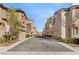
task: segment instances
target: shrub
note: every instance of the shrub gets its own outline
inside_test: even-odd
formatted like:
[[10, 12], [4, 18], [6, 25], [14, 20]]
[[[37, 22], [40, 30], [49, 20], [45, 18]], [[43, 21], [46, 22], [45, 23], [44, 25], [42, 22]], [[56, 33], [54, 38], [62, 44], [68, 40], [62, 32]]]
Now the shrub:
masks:
[[61, 37], [58, 37], [57, 40], [59, 41], [63, 41]]
[[32, 35], [26, 34], [26, 38], [31, 36]]
[[10, 41], [11, 35], [10, 33], [5, 33], [3, 36], [3, 37], [6, 41], [6, 43], [9, 39]]
[[78, 44], [79, 44], [79, 38], [74, 37], [73, 39], [72, 37], [73, 43]]
[[3, 43], [7, 41], [3, 38], [0, 38], [0, 43]]
[[18, 14], [17, 14], [15, 9], [11, 8], [12, 9], [8, 9], [7, 18], [8, 16], [7, 21], [10, 25], [10, 35], [5, 35], [3, 36], [6, 37], [8, 36], [8, 39], [12, 38], [12, 40], [17, 38], [19, 33], [19, 27], [21, 27], [20, 22], [18, 20]]
[[72, 43], [74, 41], [72, 39], [65, 37], [67, 38], [64, 38], [58, 37], [59, 41], [61, 41], [67, 43]]
[[67, 38], [63, 38], [63, 40], [65, 43], [69, 43], [70, 41], [69, 40], [71, 39]]

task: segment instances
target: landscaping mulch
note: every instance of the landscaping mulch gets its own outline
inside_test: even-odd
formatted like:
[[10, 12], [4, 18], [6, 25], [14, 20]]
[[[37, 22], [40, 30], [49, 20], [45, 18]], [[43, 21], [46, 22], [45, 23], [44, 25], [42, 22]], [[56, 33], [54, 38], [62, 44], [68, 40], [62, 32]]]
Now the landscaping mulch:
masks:
[[7, 47], [13, 44], [14, 43], [20, 41], [18, 40], [13, 40], [9, 42], [0, 43], [0, 47]]
[[79, 47], [79, 44], [69, 44], [70, 46], [75, 47]]

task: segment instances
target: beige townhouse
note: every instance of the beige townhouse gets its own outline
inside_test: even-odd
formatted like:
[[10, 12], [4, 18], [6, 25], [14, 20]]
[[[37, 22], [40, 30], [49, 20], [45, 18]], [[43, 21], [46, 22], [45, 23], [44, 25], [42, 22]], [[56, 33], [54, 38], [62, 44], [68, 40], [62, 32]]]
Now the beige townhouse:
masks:
[[[22, 27], [20, 28], [19, 37], [20, 38], [25, 38], [26, 37], [26, 33], [29, 33], [27, 34], [32, 35], [31, 32], [32, 34], [33, 26], [33, 22], [30, 20], [28, 18], [23, 10], [19, 9], [15, 9], [16, 11], [17, 16], [18, 20], [20, 23]], [[6, 20], [7, 22], [7, 17], [8, 9], [10, 9], [2, 4], [0, 4], [0, 38], [1, 36], [2, 38], [5, 33], [5, 23], [7, 23]]]
[[35, 27], [33, 27], [32, 34], [32, 36], [38, 36], [38, 33]]
[[26, 37], [26, 31], [27, 27], [26, 29], [27, 23], [27, 21], [28, 19], [24, 11], [20, 9], [16, 9], [16, 11], [18, 15], [18, 19], [22, 27], [20, 29], [19, 36], [20, 40], [22, 37], [22, 39]]
[[[60, 10], [56, 11], [52, 17], [48, 18], [48, 19], [45, 25], [45, 27], [43, 31], [43, 35], [50, 35], [56, 38], [61, 37], [61, 38], [73, 38], [73, 37], [79, 37], [79, 5], [75, 5], [68, 8], [62, 8], [62, 9], [60, 9]], [[51, 19], [51, 20], [50, 20]], [[49, 21], [50, 21], [50, 22]], [[49, 34], [50, 33], [50, 34]]]
[[29, 20], [27, 23], [27, 34], [31, 36], [36, 36], [38, 32], [37, 33], [37, 29], [36, 29], [32, 20]]
[[0, 38], [2, 38], [5, 33], [5, 24], [7, 20], [7, 9], [9, 9], [1, 4], [0, 5]]
[[52, 21], [51, 23], [52, 19], [52, 17], [48, 18], [46, 23], [45, 24], [45, 28], [43, 30], [43, 34], [47, 35], [51, 35], [51, 29], [52, 23], [51, 25]]
[[67, 18], [68, 28], [68, 33], [70, 37], [70, 38], [77, 37], [79, 38], [79, 5], [75, 5], [68, 8]]

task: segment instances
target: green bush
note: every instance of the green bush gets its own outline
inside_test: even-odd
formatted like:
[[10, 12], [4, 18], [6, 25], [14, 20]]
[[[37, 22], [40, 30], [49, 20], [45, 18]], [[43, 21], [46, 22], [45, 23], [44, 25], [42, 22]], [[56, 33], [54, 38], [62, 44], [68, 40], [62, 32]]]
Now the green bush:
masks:
[[68, 38], [63, 38], [63, 40], [65, 43], [69, 43], [70, 41], [70, 39]]
[[74, 37], [73, 39], [72, 37], [73, 43], [78, 44], [79, 44], [79, 38]]
[[10, 41], [11, 35], [10, 33], [5, 33], [3, 36], [3, 37], [6, 41], [6, 43], [9, 39]]
[[62, 41], [62, 38], [60, 37], [57, 38], [58, 41]]
[[73, 43], [73, 40], [69, 38], [65, 37], [67, 38], [63, 38], [59, 37], [57, 38], [62, 42], [69, 43]]
[[29, 37], [31, 36], [28, 34], [26, 34], [26, 38]]

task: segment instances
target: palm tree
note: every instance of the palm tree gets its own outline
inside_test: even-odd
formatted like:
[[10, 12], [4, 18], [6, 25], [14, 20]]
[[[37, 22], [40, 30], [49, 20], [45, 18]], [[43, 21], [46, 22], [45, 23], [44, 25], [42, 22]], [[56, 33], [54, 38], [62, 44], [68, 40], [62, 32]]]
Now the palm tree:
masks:
[[11, 38], [11, 40], [16, 38], [17, 36], [18, 38], [19, 31], [20, 21], [19, 23], [17, 16], [18, 18], [18, 14], [17, 14], [15, 9], [11, 8], [12, 9], [8, 9], [7, 18], [7, 23], [10, 24], [10, 30], [8, 34], [7, 33], [8, 38], [6, 38], [6, 40], [10, 40]]

